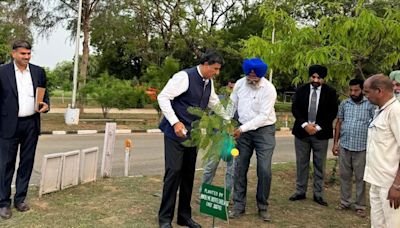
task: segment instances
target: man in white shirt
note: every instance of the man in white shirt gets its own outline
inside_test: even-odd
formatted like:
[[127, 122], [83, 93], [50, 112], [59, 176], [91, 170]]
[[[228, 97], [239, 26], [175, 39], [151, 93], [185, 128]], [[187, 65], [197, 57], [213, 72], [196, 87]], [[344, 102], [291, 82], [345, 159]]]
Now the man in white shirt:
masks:
[[49, 111], [49, 101], [47, 93], [45, 93], [43, 102], [37, 108], [35, 102], [36, 89], [39, 87], [46, 88], [46, 78], [45, 71], [40, 67], [29, 63], [31, 56], [31, 45], [25, 41], [15, 41], [12, 48], [12, 52], [13, 62], [0, 66], [0, 216], [4, 219], [8, 219], [12, 216], [11, 207], [11, 184], [14, 173], [18, 147], [20, 152], [19, 163], [16, 179], [16, 190], [14, 198], [14, 206], [19, 212], [24, 212], [30, 209], [28, 205], [25, 201], [27, 194], [28, 186], [32, 171], [34, 162], [36, 146], [40, 132], [40, 114]]
[[158, 96], [159, 105], [164, 115], [164, 117], [160, 124], [160, 129], [164, 132], [165, 154], [165, 172], [162, 199], [158, 216], [160, 228], [167, 228], [172, 227], [171, 223], [173, 219], [178, 188], [179, 192], [178, 214], [177, 221], [178, 225], [195, 228], [202, 227], [192, 219], [191, 208], [191, 200], [197, 153], [197, 147], [186, 147], [181, 143], [190, 138], [191, 127], [192, 122], [200, 118], [188, 112], [188, 107], [197, 107], [202, 109], [215, 107], [219, 104], [219, 100], [214, 90], [213, 77], [219, 74], [223, 60], [221, 56], [214, 52], [210, 51], [205, 53], [202, 57], [198, 66], [183, 70], [173, 75], [173, 76]]
[[368, 134], [366, 154], [366, 164], [364, 174], [364, 180], [370, 183], [371, 227], [400, 227], [400, 210], [398, 209], [400, 205], [400, 170], [399, 166], [400, 162], [400, 104], [393, 95], [393, 90], [392, 81], [386, 76], [382, 74], [378, 74], [367, 79], [364, 84], [364, 93], [370, 102], [378, 106], [374, 116], [368, 127]]
[[267, 213], [269, 196], [271, 183], [271, 162], [272, 156], [275, 146], [275, 127], [276, 117], [274, 107], [277, 95], [274, 85], [264, 78], [268, 67], [260, 58], [245, 59], [242, 66], [246, 77], [237, 81], [230, 97], [232, 102], [231, 106], [227, 108], [232, 116], [237, 109], [239, 119], [240, 127], [234, 130], [234, 136], [237, 140], [237, 147], [240, 152], [235, 162], [233, 201], [233, 209], [230, 213], [229, 217], [233, 219], [238, 218], [245, 213], [246, 202], [247, 174], [251, 158], [255, 149], [257, 160], [257, 174], [258, 180], [256, 198], [258, 209], [258, 216], [264, 221], [271, 221], [269, 213]]

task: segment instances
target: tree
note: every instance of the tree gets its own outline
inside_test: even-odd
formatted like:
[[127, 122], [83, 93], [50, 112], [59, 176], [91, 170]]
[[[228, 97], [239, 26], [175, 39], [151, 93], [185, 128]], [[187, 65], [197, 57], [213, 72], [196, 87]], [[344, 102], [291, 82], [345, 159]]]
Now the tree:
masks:
[[[41, 8], [42, 10], [40, 13], [44, 19], [36, 24], [44, 31], [49, 31], [56, 25], [60, 23], [67, 22], [67, 29], [71, 31], [71, 38], [76, 34], [76, 28], [78, 11], [79, 5], [78, 7], [79, 0], [59, 0], [61, 1], [46, 0], [46, 11], [43, 6], [44, 2], [40, 0], [25, 0], [36, 6], [36, 8]], [[106, 8], [106, 1], [100, 0], [82, 0], [82, 11], [81, 30], [83, 34], [83, 39], [82, 63], [80, 67], [79, 89], [84, 89], [87, 79], [89, 59], [89, 44], [92, 18], [100, 11]], [[83, 109], [84, 97], [80, 96], [79, 99], [81, 108]]]
[[35, 24], [40, 19], [37, 14], [39, 9], [33, 6], [26, 0], [4, 0], [0, 2], [0, 64], [1, 64], [11, 59], [10, 55], [11, 49], [11, 45], [15, 39], [21, 39], [26, 40], [32, 42], [31, 26]]
[[103, 73], [100, 77], [94, 80], [89, 82], [82, 92], [88, 95], [92, 98], [101, 106], [104, 118], [107, 118], [108, 113], [111, 108], [125, 109], [130, 108], [143, 108], [145, 104], [149, 103], [149, 98], [145, 93], [145, 89], [140, 87], [132, 87], [130, 81], [117, 79], [111, 76], [107, 73]]
[[59, 89], [71, 91], [72, 89], [73, 68], [73, 62], [71, 61], [64, 61], [62, 62], [57, 64], [54, 70], [47, 71], [48, 83], [47, 87], [48, 87], [50, 91], [55, 89]]
[[397, 64], [399, 64], [400, 57], [399, 46], [397, 45], [400, 41], [400, 15], [398, 10], [386, 9], [384, 15], [377, 15], [374, 11], [362, 7], [362, 1], [360, 1], [354, 17], [349, 17], [343, 14], [327, 17], [323, 16], [316, 26], [297, 27], [279, 41], [274, 44], [264, 37], [254, 36], [244, 42], [243, 52], [246, 54], [254, 53], [269, 60], [272, 67], [285, 74], [294, 75], [293, 83], [297, 84], [308, 79], [307, 68], [312, 64], [323, 64], [328, 66], [329, 71], [327, 79], [337, 85], [339, 89], [346, 85], [349, 79], [354, 77], [365, 78], [371, 73], [384, 72], [388, 72]]

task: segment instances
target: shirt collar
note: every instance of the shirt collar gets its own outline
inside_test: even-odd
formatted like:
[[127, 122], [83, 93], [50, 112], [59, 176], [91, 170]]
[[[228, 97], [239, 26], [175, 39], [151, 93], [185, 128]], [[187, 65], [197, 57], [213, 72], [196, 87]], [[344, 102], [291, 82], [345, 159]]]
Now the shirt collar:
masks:
[[396, 101], [396, 97], [393, 96], [393, 97], [384, 104], [379, 110], [383, 110], [388, 106], [395, 102]]
[[198, 65], [196, 68], [200, 76], [202, 77], [203, 81], [207, 82], [210, 80], [208, 79], [204, 79], [204, 77], [201, 72], [200, 70], [200, 66]]
[[[320, 91], [322, 87], [322, 84], [315, 89], [318, 91]], [[314, 87], [313, 87], [311, 83], [310, 84], [310, 91], [312, 91]]]
[[[13, 62], [15, 71], [18, 72], [16, 71], [22, 72], [18, 67], [15, 62]], [[30, 72], [29, 63], [24, 71]]]
[[263, 76], [260, 80], [259, 86], [262, 87], [266, 87], [267, 86], [267, 82], [268, 80], [264, 77]]

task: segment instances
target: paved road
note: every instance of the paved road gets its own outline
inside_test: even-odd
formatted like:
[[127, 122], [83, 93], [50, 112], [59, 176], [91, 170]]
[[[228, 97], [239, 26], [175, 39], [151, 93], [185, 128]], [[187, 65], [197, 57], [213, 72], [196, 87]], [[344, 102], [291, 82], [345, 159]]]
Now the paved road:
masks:
[[[134, 133], [132, 134], [117, 134], [116, 139], [115, 154], [113, 160], [113, 168], [112, 175], [119, 176], [123, 175], [124, 157], [124, 141], [127, 137], [133, 141], [133, 152], [131, 155], [131, 166], [130, 175], [162, 175], [164, 171], [163, 139], [163, 135], [158, 133], [148, 134], [150, 133]], [[92, 135], [42, 135], [39, 140], [34, 169], [31, 180], [31, 184], [39, 184], [41, 166], [43, 155], [55, 153], [64, 152], [92, 147], [99, 147], [99, 166], [98, 171], [100, 168], [103, 146], [104, 134], [96, 134]], [[294, 141], [292, 136], [277, 136], [277, 143], [273, 158], [273, 162], [282, 162], [295, 161], [294, 147], [293, 143]], [[201, 168], [201, 155], [198, 157], [197, 168]], [[253, 157], [252, 164], [256, 163], [255, 155]]]

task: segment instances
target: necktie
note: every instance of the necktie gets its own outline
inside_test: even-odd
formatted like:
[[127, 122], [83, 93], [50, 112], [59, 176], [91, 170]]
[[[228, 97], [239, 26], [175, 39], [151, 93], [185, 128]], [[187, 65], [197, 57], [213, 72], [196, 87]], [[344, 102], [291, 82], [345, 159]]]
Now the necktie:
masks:
[[308, 114], [308, 118], [309, 122], [314, 123], [315, 123], [316, 119], [317, 109], [316, 103], [317, 105], [317, 94], [316, 89], [318, 88], [313, 88], [313, 91], [311, 97], [310, 106]]
[[205, 80], [204, 83], [203, 90], [204, 92], [209, 82], [209, 80]]

